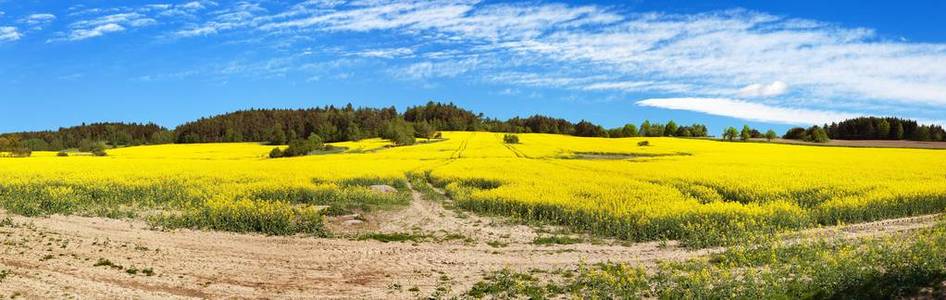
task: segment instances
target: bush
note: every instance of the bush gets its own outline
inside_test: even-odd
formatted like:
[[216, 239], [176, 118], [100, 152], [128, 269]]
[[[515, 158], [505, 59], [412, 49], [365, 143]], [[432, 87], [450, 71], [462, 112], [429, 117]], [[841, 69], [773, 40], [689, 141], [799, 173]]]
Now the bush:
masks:
[[638, 146], [642, 146], [640, 147], [646, 146], [650, 146], [649, 141], [645, 140], [646, 141], [642, 141], [638, 142]]
[[25, 147], [19, 147], [11, 150], [11, 155], [15, 157], [30, 157], [32, 153], [32, 149]]
[[825, 143], [829, 141], [828, 136], [824, 129], [818, 126], [815, 126], [809, 129], [809, 133], [807, 141], [818, 143]]
[[412, 145], [416, 143], [416, 141], [415, 137], [405, 132], [397, 131], [399, 132], [396, 132], [391, 140], [395, 143], [395, 145], [401, 146], [404, 145]]
[[796, 127], [787, 131], [785, 135], [783, 135], [784, 140], [785, 139], [798, 140], [803, 140], [807, 138], [807, 134], [805, 129], [800, 127]]
[[504, 143], [509, 144], [517, 144], [519, 143], [519, 139], [517, 135], [509, 134], [507, 134], [503, 136]]
[[107, 156], [107, 154], [105, 150], [106, 146], [104, 142], [99, 142], [93, 144], [90, 151], [94, 156]]
[[393, 120], [384, 127], [381, 133], [382, 138], [390, 140], [397, 146], [408, 145], [412, 145], [416, 143], [415, 134], [415, 130], [412, 125], [401, 120]]
[[271, 158], [278, 158], [283, 156], [283, 152], [280, 148], [276, 147], [270, 151], [269, 156]]
[[283, 157], [290, 157], [307, 155], [315, 151], [323, 150], [327, 147], [323, 143], [322, 137], [312, 132], [308, 139], [297, 139], [290, 142], [289, 147], [285, 150], [273, 149], [270, 153], [270, 158]]
[[67, 152], [63, 151], [59, 151], [57, 154], [58, 157], [67, 157], [70, 155]]

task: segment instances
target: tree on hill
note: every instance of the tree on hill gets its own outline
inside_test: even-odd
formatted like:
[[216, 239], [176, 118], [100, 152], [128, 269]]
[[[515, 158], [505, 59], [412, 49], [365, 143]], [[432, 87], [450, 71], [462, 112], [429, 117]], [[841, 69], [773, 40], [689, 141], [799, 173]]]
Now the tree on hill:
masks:
[[476, 131], [482, 129], [482, 116], [461, 108], [452, 103], [444, 104], [430, 101], [423, 106], [417, 106], [408, 108], [404, 113], [404, 120], [408, 122], [419, 122], [423, 121], [429, 123], [432, 127], [434, 131]]
[[608, 137], [608, 133], [600, 126], [584, 120], [575, 125], [575, 131], [574, 135], [584, 137]]
[[622, 129], [623, 136], [626, 137], [637, 137], [639, 132], [638, 131], [637, 127], [633, 124], [626, 124]]
[[79, 147], [79, 143], [84, 140], [102, 141], [112, 145], [120, 146], [147, 144], [160, 144], [169, 143], [167, 136], [171, 134], [167, 129], [154, 124], [122, 123], [92, 123], [49, 131], [19, 132], [2, 134], [0, 137], [13, 138], [24, 142], [25, 146], [34, 151], [56, 151]]
[[740, 140], [743, 141], [748, 141], [752, 136], [751, 131], [752, 133], [752, 129], [747, 125], [744, 125], [744, 126], [740, 133]]
[[723, 138], [729, 141], [734, 141], [736, 137], [737, 135], [738, 137], [739, 133], [737, 129], [733, 127], [729, 127], [724, 130], [723, 134]]
[[922, 125], [913, 120], [909, 120], [889, 117], [859, 117], [830, 124], [826, 124], [822, 127], [826, 132], [830, 139], [855, 140], [931, 140], [942, 141], [942, 138], [935, 138], [941, 136], [946, 136], [946, 132], [940, 125]]
[[678, 125], [673, 121], [671, 119], [664, 127], [664, 136], [672, 136], [676, 135], [678, 129]]
[[770, 129], [765, 133], [765, 136], [766, 140], [770, 142], [774, 139], [777, 138], [777, 134], [774, 130]]
[[807, 133], [806, 129], [799, 127], [789, 129], [783, 136], [783, 139], [799, 140], [803, 140], [807, 139]]
[[424, 138], [430, 140], [436, 134], [436, 130], [430, 124], [425, 121], [419, 121], [421, 122], [414, 123], [413, 126], [415, 133], [415, 137], [420, 138]]
[[381, 137], [391, 141], [396, 145], [400, 146], [405, 145], [412, 145], [416, 142], [414, 129], [412, 125], [400, 119], [395, 119], [388, 123], [382, 133]]
[[809, 131], [808, 135], [809, 137], [809, 141], [817, 143], [825, 143], [829, 141], [829, 137], [824, 129], [818, 126], [813, 126]]
[[650, 120], [645, 120], [641, 125], [640, 127], [639, 136], [650, 136], [648, 135], [651, 131], [651, 125], [649, 121]]

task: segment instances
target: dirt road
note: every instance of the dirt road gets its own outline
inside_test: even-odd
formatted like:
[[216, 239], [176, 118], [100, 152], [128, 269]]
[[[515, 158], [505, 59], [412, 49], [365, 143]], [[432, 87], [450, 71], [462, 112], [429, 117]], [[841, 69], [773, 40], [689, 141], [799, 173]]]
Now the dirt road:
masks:
[[[415, 193], [413, 203], [404, 210], [370, 216], [362, 228], [349, 229], [347, 233], [357, 237], [357, 231], [402, 232], [425, 232], [440, 236], [452, 234], [466, 239], [436, 239], [420, 242], [384, 242], [346, 238], [281, 237], [187, 230], [155, 231], [142, 221], [64, 216], [29, 218], [0, 213], [0, 219], [11, 218], [0, 227], [0, 296], [20, 295], [30, 298], [305, 298], [417, 298], [439, 293], [457, 294], [466, 290], [486, 273], [504, 268], [516, 270], [570, 268], [577, 264], [609, 261], [648, 265], [660, 260], [687, 258], [722, 250], [714, 249], [692, 251], [657, 242], [626, 245], [604, 243], [543, 246], [530, 243], [539, 233], [527, 226], [506, 224], [482, 217], [461, 215]], [[818, 230], [814, 233], [852, 235], [916, 229], [933, 225], [935, 218], [918, 217]]]

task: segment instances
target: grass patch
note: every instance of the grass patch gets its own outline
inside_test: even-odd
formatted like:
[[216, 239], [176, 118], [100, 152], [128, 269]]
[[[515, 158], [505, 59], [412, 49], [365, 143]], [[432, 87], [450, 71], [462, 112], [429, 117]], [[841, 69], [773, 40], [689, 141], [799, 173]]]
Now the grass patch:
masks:
[[935, 227], [906, 234], [850, 240], [815, 240], [793, 243], [776, 240], [760, 243], [746, 243], [732, 247], [724, 252], [679, 262], [666, 262], [659, 264], [653, 272], [646, 272], [643, 268], [619, 263], [607, 263], [579, 267], [575, 276], [553, 276], [543, 281], [529, 275], [504, 270], [488, 275], [466, 294], [475, 298], [530, 298], [535, 299], [558, 298], [613, 299], [658, 298], [663, 299], [888, 299], [910, 297], [919, 293], [925, 288], [936, 288], [946, 280], [946, 224], [941, 223]]
[[533, 244], [538, 245], [567, 245], [581, 243], [583, 240], [566, 236], [554, 235], [552, 236], [543, 236], [537, 237], [533, 240]]
[[107, 259], [103, 258], [99, 258], [96, 263], [93, 264], [93, 267], [98, 267], [102, 266], [107, 267], [114, 269], [120, 269], [118, 270], [124, 269], [124, 267], [116, 264]]
[[391, 242], [422, 242], [427, 241], [432, 239], [432, 237], [428, 235], [408, 233], [369, 233], [360, 235], [355, 239], [360, 241], [369, 240], [374, 240], [386, 243]]

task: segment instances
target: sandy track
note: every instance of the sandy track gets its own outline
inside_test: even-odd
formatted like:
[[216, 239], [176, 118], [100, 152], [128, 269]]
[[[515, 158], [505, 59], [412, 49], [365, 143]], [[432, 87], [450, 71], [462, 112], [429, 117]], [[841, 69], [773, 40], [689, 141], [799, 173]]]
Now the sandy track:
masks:
[[[0, 258], [0, 267], [11, 272], [0, 284], [0, 295], [8, 296], [14, 293], [39, 298], [75, 296], [99, 298], [184, 298], [225, 297], [254, 298], [265, 297], [288, 298], [415, 298], [432, 294], [438, 286], [448, 287], [454, 293], [464, 291], [486, 272], [507, 267], [523, 271], [531, 268], [550, 269], [573, 266], [581, 262], [619, 261], [648, 264], [658, 260], [690, 257], [710, 250], [690, 251], [674, 248], [662, 248], [656, 243], [645, 243], [628, 246], [590, 245], [586, 244], [549, 247], [515, 243], [498, 249], [479, 242], [472, 244], [459, 241], [440, 243], [391, 243], [298, 237], [278, 237], [184, 230], [165, 232], [151, 230], [143, 222], [69, 216], [55, 216], [47, 218], [13, 217], [15, 226], [2, 228], [4, 242]], [[94, 265], [101, 257], [124, 267], [153, 268], [155, 276], [131, 275], [120, 269]]]
[[[477, 216], [462, 216], [414, 192], [412, 204], [403, 210], [367, 216], [368, 223], [348, 231], [349, 235], [364, 231], [429, 233], [438, 235], [457, 234], [470, 239], [422, 243], [362, 241], [341, 238], [281, 237], [186, 230], [156, 231], [140, 221], [64, 216], [41, 218], [12, 217], [14, 225], [1, 227], [0, 269], [11, 272], [0, 283], [0, 296], [20, 295], [36, 298], [62, 298], [72, 296], [98, 298], [408, 298], [428, 297], [439, 288], [454, 294], [465, 291], [486, 273], [504, 268], [517, 270], [571, 268], [577, 264], [609, 261], [649, 265], [661, 260], [684, 259], [724, 250], [719, 248], [691, 251], [654, 242], [623, 245], [616, 243], [543, 246], [530, 244], [539, 233], [527, 226], [513, 225]], [[844, 226], [815, 229], [804, 232], [812, 236], [845, 238], [898, 232], [933, 226], [936, 216], [923, 216]], [[154, 269], [154, 276], [126, 273], [129, 267]], [[123, 267], [93, 266], [101, 257]], [[486, 245], [499, 240], [504, 247]]]

